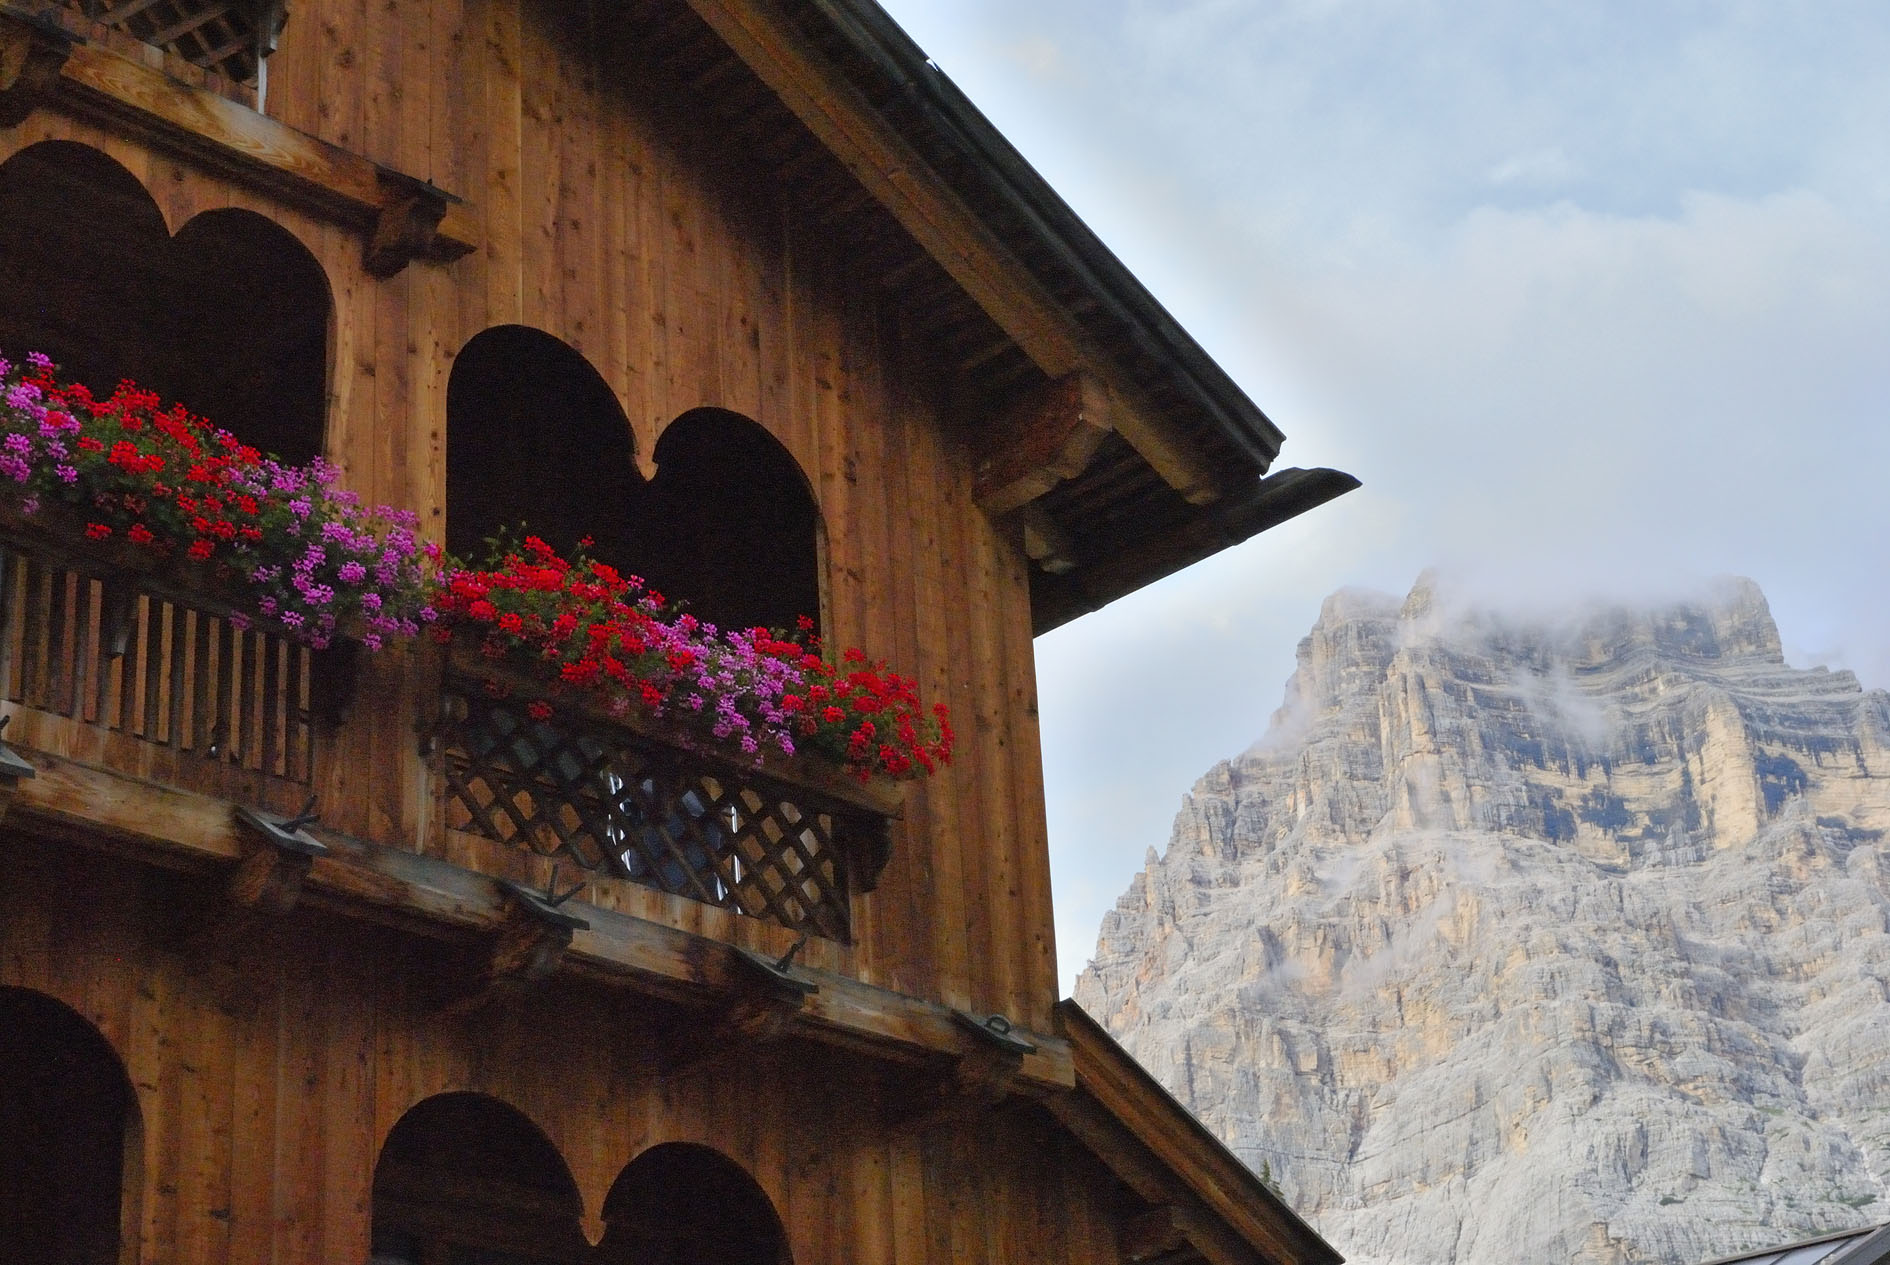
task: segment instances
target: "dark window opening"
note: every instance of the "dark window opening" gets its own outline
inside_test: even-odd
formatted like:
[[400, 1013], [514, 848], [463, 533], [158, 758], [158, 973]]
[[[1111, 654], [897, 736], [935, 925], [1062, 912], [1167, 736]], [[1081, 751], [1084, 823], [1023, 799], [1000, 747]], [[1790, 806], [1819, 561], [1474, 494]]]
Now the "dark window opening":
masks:
[[245, 442], [294, 462], [305, 462], [321, 452], [325, 412], [331, 297], [321, 265], [293, 235], [263, 216], [236, 208], [204, 212], [171, 237], [159, 208], [135, 176], [100, 151], [72, 142], [48, 141], [28, 147], [0, 165], [0, 352], [15, 360], [39, 350], [58, 360], [63, 373], [104, 396], [127, 377], [233, 432]]
[[423, 1101], [403, 1115], [385, 1141], [373, 1175], [372, 1265], [547, 1265], [582, 1262], [590, 1251], [581, 1229], [582, 1203], [579, 1191], [557, 1150], [529, 1119], [509, 1105], [477, 1093], [447, 1093]]
[[656, 476], [646, 484], [636, 466], [629, 423], [609, 386], [579, 352], [547, 333], [517, 325], [484, 330], [456, 358], [448, 389], [448, 548], [462, 559], [484, 559], [488, 538], [524, 527], [564, 553], [589, 536], [594, 557], [645, 579], [665, 596], [720, 627], [792, 627], [799, 616], [820, 617], [818, 511], [807, 480], [790, 453], [761, 426], [731, 411], [697, 408], [667, 427], [655, 449]]
[[600, 1265], [793, 1265], [783, 1227], [768, 1196], [749, 1174], [731, 1160], [709, 1147], [669, 1142], [649, 1149], [625, 1168], [611, 1188], [604, 1205], [605, 1234], [595, 1256]]
[[643, 488], [635, 463], [630, 426], [608, 384], [579, 352], [551, 335], [529, 327], [510, 325], [487, 329], [469, 341], [456, 358], [448, 384], [448, 549], [462, 559], [483, 560], [486, 541], [503, 531], [517, 532], [521, 525], [567, 555], [586, 535], [594, 538], [593, 557], [633, 571], [627, 522]]
[[51, 998], [19, 988], [0, 988], [0, 1260], [48, 1265], [117, 1265], [123, 1236], [136, 1222], [123, 1214], [127, 1187], [135, 1198], [138, 1131], [136, 1099], [121, 1063], [105, 1039], [78, 1014]]
[[654, 449], [657, 473], [650, 486], [650, 504], [637, 521], [646, 576], [666, 595], [684, 602], [700, 617], [724, 627], [792, 627], [799, 616], [820, 620], [817, 546], [818, 511], [804, 475], [789, 451], [762, 427], [737, 413], [699, 408], [681, 416], [665, 430]]

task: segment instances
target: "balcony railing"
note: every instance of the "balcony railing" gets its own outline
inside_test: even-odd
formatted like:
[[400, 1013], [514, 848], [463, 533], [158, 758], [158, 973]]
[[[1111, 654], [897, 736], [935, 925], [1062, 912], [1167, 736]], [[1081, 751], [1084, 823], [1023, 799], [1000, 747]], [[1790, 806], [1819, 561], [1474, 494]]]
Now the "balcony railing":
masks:
[[265, 803], [286, 802], [314, 779], [314, 701], [320, 697], [318, 655], [275, 634], [234, 626], [213, 593], [185, 585], [41, 524], [9, 516], [0, 521], [0, 699], [13, 705], [12, 739], [206, 794]]
[[[504, 877], [520, 876], [490, 846], [573, 867], [594, 880], [635, 884], [844, 943], [852, 941], [852, 897], [872, 889], [888, 857], [891, 819], [900, 813], [900, 787], [883, 779], [863, 784], [819, 762], [776, 758], [757, 761], [713, 750], [680, 731], [639, 716], [618, 718], [562, 700], [547, 720], [527, 708], [540, 686], [455, 645], [442, 668], [434, 655], [415, 655], [413, 671], [437, 673], [440, 707], [430, 735], [447, 832], [478, 843], [458, 856], [487, 854]], [[259, 628], [238, 627], [207, 574], [164, 568], [129, 548], [87, 541], [70, 524], [0, 513], [0, 697], [14, 717], [9, 741], [217, 798], [287, 811], [320, 779], [320, 742], [338, 723], [352, 686], [349, 643], [319, 652]], [[428, 850], [424, 840], [384, 841]]]
[[531, 695], [531, 682], [506, 676], [462, 652], [446, 671], [439, 726], [449, 828], [575, 866], [594, 876], [625, 880], [846, 943], [851, 937], [850, 896], [872, 888], [886, 859], [889, 819], [899, 811], [899, 791], [888, 782], [864, 785], [808, 762], [771, 760], [759, 765], [692, 747], [687, 739], [645, 720], [613, 718], [563, 705], [548, 720], [534, 719], [523, 703], [493, 693]]

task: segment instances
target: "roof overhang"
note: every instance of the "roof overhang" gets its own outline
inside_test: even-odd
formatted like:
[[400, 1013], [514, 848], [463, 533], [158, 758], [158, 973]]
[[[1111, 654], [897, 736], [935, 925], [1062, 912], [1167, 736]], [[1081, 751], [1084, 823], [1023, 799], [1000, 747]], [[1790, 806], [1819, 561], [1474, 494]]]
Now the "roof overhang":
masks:
[[[985, 506], [1017, 536], [1035, 538], [1032, 561], [1055, 582], [1032, 586], [1038, 633], [1359, 485], [1336, 470], [1294, 471], [1285, 483], [1264, 479], [1284, 442], [1280, 431], [874, 0], [685, 0], [690, 8], [1025, 355], [1041, 375], [1047, 399], [1078, 391], [1091, 400], [1087, 425], [1104, 436], [1078, 462], [1066, 447], [1038, 471], [1029, 501]], [[971, 423], [981, 460], [1038, 450], [1030, 398]]]

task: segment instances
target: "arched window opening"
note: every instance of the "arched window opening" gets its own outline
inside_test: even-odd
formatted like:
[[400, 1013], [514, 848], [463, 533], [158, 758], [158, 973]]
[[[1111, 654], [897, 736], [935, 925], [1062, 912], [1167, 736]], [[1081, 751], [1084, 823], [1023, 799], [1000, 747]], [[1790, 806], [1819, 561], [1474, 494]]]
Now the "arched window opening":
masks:
[[782, 1224], [765, 1192], [741, 1166], [709, 1147], [669, 1142], [647, 1150], [622, 1171], [607, 1196], [604, 1208], [606, 1232], [595, 1256], [600, 1265], [793, 1265]]
[[566, 554], [588, 536], [595, 557], [648, 580], [653, 587], [719, 627], [792, 627], [799, 616], [820, 619], [818, 512], [808, 481], [790, 453], [762, 427], [736, 413], [706, 407], [683, 414], [665, 430], [655, 449], [656, 476], [646, 484], [635, 466], [631, 428], [610, 387], [579, 352], [549, 334], [525, 326], [497, 326], [472, 338], [457, 356], [448, 386], [448, 548], [461, 558], [484, 558], [487, 539], [523, 527]]
[[654, 451], [657, 473], [650, 486], [650, 504], [638, 520], [644, 574], [668, 597], [685, 602], [699, 617], [725, 627], [792, 627], [799, 616], [820, 620], [818, 510], [804, 474], [788, 450], [758, 424], [734, 412], [704, 408], [683, 414], [664, 431]]
[[105, 154], [75, 142], [49, 141], [29, 146], [0, 165], [0, 350], [14, 358], [39, 350], [59, 361], [63, 372], [104, 395], [126, 376], [226, 428], [252, 445], [303, 462], [322, 450], [332, 298], [321, 265], [293, 235], [261, 215], [231, 208], [194, 217], [173, 239], [156, 204], [135, 176]]
[[137, 1220], [124, 1214], [128, 1196], [135, 1201], [139, 1131], [135, 1094], [120, 1061], [106, 1040], [76, 1012], [48, 997], [23, 989], [0, 986], [0, 1260], [56, 1265], [116, 1265]]
[[523, 526], [566, 554], [586, 535], [594, 539], [593, 556], [627, 569], [633, 569], [628, 527], [643, 484], [635, 465], [630, 427], [610, 387], [580, 353], [552, 335], [525, 326], [509, 325], [490, 328], [472, 338], [458, 354], [448, 383], [448, 549], [462, 558], [483, 559], [486, 539]]
[[383, 1145], [373, 1176], [372, 1265], [578, 1265], [590, 1251], [581, 1231], [582, 1201], [578, 1190], [558, 1151], [526, 1116], [496, 1099], [473, 1093], [448, 1093], [429, 1098], [409, 1110], [394, 1127]]

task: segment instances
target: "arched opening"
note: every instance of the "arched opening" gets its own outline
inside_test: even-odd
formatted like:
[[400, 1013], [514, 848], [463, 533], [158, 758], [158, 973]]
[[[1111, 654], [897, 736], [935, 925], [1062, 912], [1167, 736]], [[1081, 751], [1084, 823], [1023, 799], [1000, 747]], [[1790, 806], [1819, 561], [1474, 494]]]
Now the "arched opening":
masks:
[[788, 450], [760, 425], [731, 411], [703, 408], [684, 413], [664, 431], [653, 453], [658, 471], [650, 486], [650, 503], [638, 519], [643, 572], [666, 596], [685, 602], [696, 615], [724, 627], [792, 627], [799, 616], [820, 620], [818, 511], [806, 477]]
[[745, 1170], [710, 1147], [681, 1143], [667, 1143], [652, 1147], [626, 1166], [613, 1185], [604, 1204], [606, 1232], [596, 1254], [598, 1265], [793, 1265], [783, 1227], [768, 1196]]
[[567, 554], [587, 535], [594, 540], [592, 555], [630, 571], [634, 566], [627, 524], [642, 491], [629, 424], [608, 384], [579, 352], [550, 334], [526, 326], [507, 325], [486, 329], [469, 341], [456, 357], [448, 386], [448, 548], [460, 558], [483, 559], [486, 539], [525, 527]]
[[48, 141], [29, 146], [0, 165], [0, 351], [15, 359], [39, 350], [58, 360], [63, 372], [104, 395], [126, 376], [232, 431], [249, 444], [303, 462], [322, 451], [332, 299], [321, 265], [293, 235], [260, 214], [230, 208], [195, 216], [173, 239], [156, 204], [135, 176], [105, 154], [76, 142]]
[[372, 1265], [578, 1265], [590, 1251], [581, 1229], [582, 1199], [562, 1157], [538, 1128], [517, 1109], [486, 1095], [462, 1092], [437, 1095], [414, 1106], [395, 1125], [383, 1145], [373, 1176]]
[[25, 989], [0, 986], [0, 1260], [56, 1265], [114, 1265], [133, 1258], [136, 1218], [126, 1206], [136, 1200], [140, 1131], [135, 1093], [116, 1054], [94, 1027], [59, 1001]]
[[630, 427], [610, 387], [579, 352], [544, 331], [510, 324], [485, 330], [469, 341], [456, 358], [448, 388], [448, 548], [461, 558], [484, 558], [486, 541], [503, 531], [529, 530], [566, 554], [588, 536], [593, 556], [646, 579], [666, 596], [721, 627], [792, 627], [799, 616], [820, 619], [818, 511], [807, 479], [787, 449], [757, 423], [730, 411], [705, 408], [684, 413], [665, 430], [655, 449], [656, 476], [646, 484], [636, 468]]

